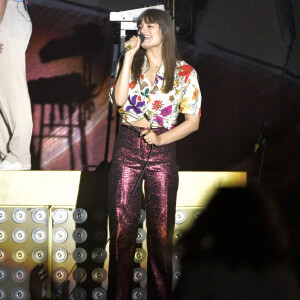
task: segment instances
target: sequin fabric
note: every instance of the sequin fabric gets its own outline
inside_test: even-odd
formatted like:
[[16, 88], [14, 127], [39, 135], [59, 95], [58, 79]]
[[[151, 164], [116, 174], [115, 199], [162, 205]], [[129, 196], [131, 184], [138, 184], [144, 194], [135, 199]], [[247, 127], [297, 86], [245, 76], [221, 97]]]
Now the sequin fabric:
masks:
[[[128, 300], [132, 298], [134, 259], [142, 196], [142, 182], [138, 187], [131, 200], [131, 195], [149, 155], [151, 148], [138, 133], [126, 126], [122, 125], [115, 144], [109, 179], [109, 227], [111, 236], [110, 245], [110, 255], [108, 285], [108, 300]], [[145, 184], [145, 202], [147, 229], [147, 246], [148, 250], [147, 267], [147, 300], [171, 299], [172, 287], [172, 241], [174, 229], [176, 200], [178, 184], [178, 168], [176, 162], [175, 143], [158, 147], [154, 146], [152, 154], [144, 174]], [[153, 130], [159, 135], [168, 129], [160, 127]]]

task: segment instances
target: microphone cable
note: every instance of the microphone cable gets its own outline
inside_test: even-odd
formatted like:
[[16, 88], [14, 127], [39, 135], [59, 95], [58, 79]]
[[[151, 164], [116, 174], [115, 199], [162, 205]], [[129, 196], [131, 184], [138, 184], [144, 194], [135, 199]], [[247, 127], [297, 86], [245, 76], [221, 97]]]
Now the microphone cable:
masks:
[[[123, 114], [119, 110], [115, 100], [115, 86], [116, 80], [118, 76], [120, 60], [130, 48], [129, 47], [127, 51], [125, 47], [118, 59], [116, 66], [115, 75], [115, 79], [113, 85], [112, 91], [109, 93], [112, 100], [112, 102], [121, 118], [128, 124], [131, 129], [140, 134], [141, 130], [127, 121]], [[154, 144], [151, 144], [151, 148], [146, 162], [138, 179], [135, 185], [131, 195], [121, 215], [120, 220], [118, 224], [121, 224], [123, 218], [127, 211], [127, 209], [132, 200], [135, 193], [142, 179], [149, 161], [152, 155]], [[118, 226], [117, 225], [113, 231], [110, 234], [109, 238], [104, 243], [103, 247], [104, 248], [100, 247], [100, 251], [93, 260], [96, 261], [102, 254], [106, 246], [113, 236], [116, 234]], [[87, 273], [91, 268], [91, 264], [85, 271], [77, 283], [81, 283], [81, 279], [83, 279]], [[67, 275], [67, 279], [77, 265], [75, 263], [72, 268]], [[144, 38], [145, 38], [143, 34], [138, 35], [143, 42]], [[68, 296], [69, 297], [71, 296], [76, 288], [75, 286]], [[149, 121], [149, 119], [146, 113], [144, 113], [144, 117]], [[133, 103], [129, 100], [130, 104], [134, 107]], [[150, 128], [151, 130], [151, 123]]]

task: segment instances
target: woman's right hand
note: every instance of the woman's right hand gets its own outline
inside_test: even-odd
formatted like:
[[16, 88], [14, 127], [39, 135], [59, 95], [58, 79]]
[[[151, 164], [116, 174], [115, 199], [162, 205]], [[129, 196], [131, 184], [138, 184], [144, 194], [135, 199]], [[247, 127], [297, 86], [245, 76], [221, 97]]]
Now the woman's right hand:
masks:
[[131, 49], [127, 51], [126, 51], [125, 55], [132, 55], [134, 56], [136, 52], [137, 52], [140, 47], [141, 43], [141, 39], [140, 38], [136, 36], [132, 36], [128, 41], [126, 41], [124, 45], [126, 50], [126, 47], [131, 47]]

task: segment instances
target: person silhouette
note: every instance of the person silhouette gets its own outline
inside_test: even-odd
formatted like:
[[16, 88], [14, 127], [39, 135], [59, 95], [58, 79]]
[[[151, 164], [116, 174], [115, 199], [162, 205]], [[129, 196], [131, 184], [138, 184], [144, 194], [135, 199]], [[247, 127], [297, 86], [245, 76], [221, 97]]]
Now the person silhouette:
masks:
[[290, 250], [286, 233], [275, 202], [268, 199], [261, 199], [258, 195], [248, 188], [221, 188], [216, 193], [198, 219], [177, 245], [178, 251], [182, 251], [182, 274], [177, 286], [174, 291], [174, 300], [191, 299], [195, 300], [200, 299], [218, 299], [269, 300], [280, 299], [285, 300], [300, 299], [300, 294], [295, 275], [290, 268]]

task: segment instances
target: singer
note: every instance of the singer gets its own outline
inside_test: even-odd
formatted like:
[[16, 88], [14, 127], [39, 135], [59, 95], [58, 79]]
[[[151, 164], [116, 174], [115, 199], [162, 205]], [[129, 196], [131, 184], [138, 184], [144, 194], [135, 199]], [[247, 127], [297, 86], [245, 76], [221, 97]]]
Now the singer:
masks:
[[26, 8], [25, 1], [9, 0], [0, 0], [0, 170], [26, 170], [31, 169], [30, 145], [32, 132], [32, 118], [31, 107], [26, 78], [25, 53], [28, 45], [32, 30], [32, 26], [30, 18]]
[[[175, 219], [176, 196], [178, 185], [178, 167], [176, 161], [175, 142], [199, 129], [201, 110], [201, 96], [196, 71], [189, 65], [179, 58], [172, 20], [170, 16], [163, 11], [155, 9], [148, 9], [141, 14], [137, 21], [139, 36], [134, 36], [125, 43], [126, 52], [121, 70], [115, 84], [115, 101], [122, 116], [122, 125], [115, 143], [109, 179], [109, 205], [110, 257], [108, 287], [108, 300], [131, 299], [136, 241], [141, 206], [142, 186], [140, 181], [135, 192], [134, 191], [140, 175], [146, 164], [144, 176], [145, 182], [145, 197], [147, 228], [147, 247], [148, 251], [147, 268], [147, 300], [171, 299], [172, 289], [172, 243]], [[175, 127], [180, 111], [185, 117], [183, 122]]]

